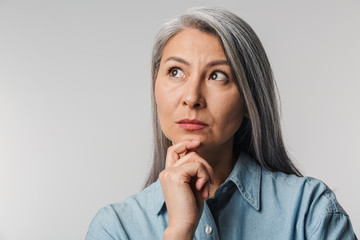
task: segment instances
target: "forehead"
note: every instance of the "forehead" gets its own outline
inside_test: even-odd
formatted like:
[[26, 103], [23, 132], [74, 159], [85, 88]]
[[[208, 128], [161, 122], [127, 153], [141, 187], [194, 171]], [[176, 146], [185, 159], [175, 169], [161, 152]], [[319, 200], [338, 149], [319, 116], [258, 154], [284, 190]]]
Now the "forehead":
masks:
[[177, 56], [189, 59], [194, 58], [200, 58], [205, 59], [210, 61], [213, 60], [226, 59], [226, 57], [223, 48], [215, 34], [201, 31], [193, 28], [186, 28], [178, 33], [169, 40], [165, 46], [163, 53], [163, 60], [170, 56]]

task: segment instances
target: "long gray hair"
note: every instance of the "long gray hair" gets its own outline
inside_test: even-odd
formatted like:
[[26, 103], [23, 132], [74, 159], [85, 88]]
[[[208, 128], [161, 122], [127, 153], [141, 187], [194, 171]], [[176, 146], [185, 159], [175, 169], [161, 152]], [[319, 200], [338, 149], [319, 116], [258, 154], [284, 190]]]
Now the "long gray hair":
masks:
[[163, 51], [166, 44], [174, 35], [186, 28], [194, 28], [201, 31], [215, 34], [221, 43], [232, 71], [232, 75], [244, 100], [248, 117], [245, 117], [234, 138], [233, 153], [237, 155], [242, 151], [247, 152], [260, 166], [271, 171], [279, 171], [290, 174], [302, 175], [291, 161], [286, 151], [283, 141], [281, 132], [276, 87], [271, 67], [262, 44], [253, 30], [246, 22], [234, 14], [226, 10], [215, 8], [193, 8], [183, 15], [167, 23], [161, 28], [156, 37], [152, 57], [152, 103], [154, 146], [153, 164], [146, 182], [145, 187], [156, 181], [160, 172], [164, 169], [167, 149], [171, 145], [171, 141], [164, 136], [159, 123], [154, 93], [155, 82], [159, 69]]

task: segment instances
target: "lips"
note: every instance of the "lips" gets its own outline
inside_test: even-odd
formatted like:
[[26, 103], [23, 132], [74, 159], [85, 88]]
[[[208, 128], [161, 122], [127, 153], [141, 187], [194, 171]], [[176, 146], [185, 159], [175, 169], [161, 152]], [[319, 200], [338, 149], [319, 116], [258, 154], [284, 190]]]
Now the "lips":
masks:
[[193, 120], [187, 119], [183, 119], [177, 122], [176, 122], [179, 126], [180, 127], [186, 130], [190, 130], [192, 131], [196, 130], [200, 130], [204, 128], [208, 127], [208, 124], [198, 120], [194, 119]]

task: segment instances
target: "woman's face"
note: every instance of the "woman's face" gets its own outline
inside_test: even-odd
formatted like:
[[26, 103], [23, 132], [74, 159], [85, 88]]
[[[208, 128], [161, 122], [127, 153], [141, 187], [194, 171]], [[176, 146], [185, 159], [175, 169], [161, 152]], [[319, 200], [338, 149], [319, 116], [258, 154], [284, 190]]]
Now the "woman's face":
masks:
[[214, 34], [202, 32], [192, 28], [187, 28], [177, 34], [169, 40], [164, 49], [158, 73], [155, 84], [155, 97], [157, 105], [158, 115], [163, 133], [173, 144], [187, 140], [197, 140], [201, 142], [201, 148], [211, 148], [218, 147], [225, 144], [232, 144], [234, 134], [240, 126], [244, 115], [244, 104], [233, 78], [232, 79], [231, 70], [222, 47], [216, 36]]

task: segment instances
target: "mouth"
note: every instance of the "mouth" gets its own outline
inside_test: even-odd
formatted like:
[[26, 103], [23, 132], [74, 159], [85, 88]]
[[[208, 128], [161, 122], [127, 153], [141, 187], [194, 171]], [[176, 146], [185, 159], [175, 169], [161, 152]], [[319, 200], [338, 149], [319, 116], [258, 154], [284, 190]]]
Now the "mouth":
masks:
[[209, 126], [207, 123], [194, 119], [192, 120], [187, 119], [183, 119], [181, 120], [176, 122], [179, 126], [180, 127], [186, 130], [190, 130], [192, 131], [196, 130], [200, 130]]

